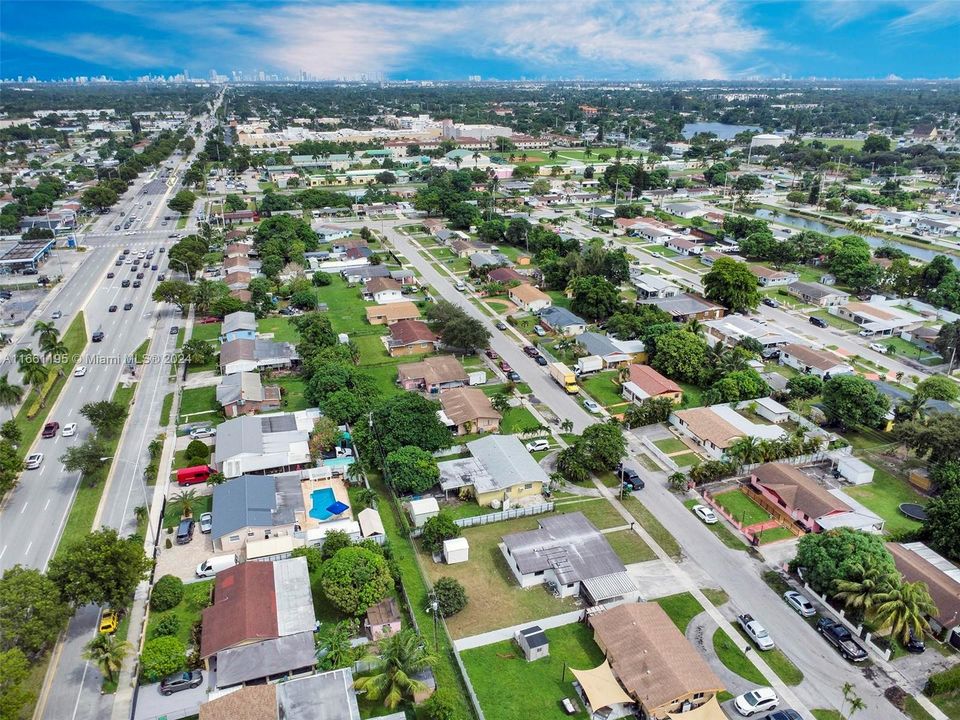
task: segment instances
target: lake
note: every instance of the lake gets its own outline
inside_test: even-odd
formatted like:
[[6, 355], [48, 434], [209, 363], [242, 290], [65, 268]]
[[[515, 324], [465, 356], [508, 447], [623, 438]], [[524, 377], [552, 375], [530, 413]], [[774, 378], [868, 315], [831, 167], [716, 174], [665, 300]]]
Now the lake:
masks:
[[731, 140], [739, 133], [747, 131], [759, 132], [763, 128], [752, 126], [736, 125], [712, 122], [702, 122], [700, 123], [688, 123], [683, 126], [682, 131], [682, 135], [688, 140], [698, 133], [714, 133], [720, 140]]

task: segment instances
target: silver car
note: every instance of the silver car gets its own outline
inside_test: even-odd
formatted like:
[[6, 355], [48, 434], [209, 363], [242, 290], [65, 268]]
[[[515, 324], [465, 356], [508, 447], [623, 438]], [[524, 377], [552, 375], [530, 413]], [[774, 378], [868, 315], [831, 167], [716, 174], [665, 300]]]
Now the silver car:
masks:
[[791, 590], [782, 594], [785, 601], [803, 617], [811, 617], [817, 614], [814, 607], [806, 597], [797, 591]]

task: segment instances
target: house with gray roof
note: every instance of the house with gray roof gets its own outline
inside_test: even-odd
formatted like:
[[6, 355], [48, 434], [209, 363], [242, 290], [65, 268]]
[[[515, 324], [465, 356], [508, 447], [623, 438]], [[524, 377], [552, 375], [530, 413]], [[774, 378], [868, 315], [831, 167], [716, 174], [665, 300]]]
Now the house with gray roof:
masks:
[[540, 324], [546, 329], [568, 336], [577, 336], [586, 331], [587, 322], [567, 309], [556, 305], [554, 305], [541, 311], [538, 316]]
[[577, 344], [586, 350], [588, 356], [598, 356], [602, 359], [604, 368], [616, 368], [629, 364], [633, 359], [633, 355], [622, 350], [618, 343], [613, 338], [590, 331], [578, 335], [576, 339]]
[[300, 361], [295, 346], [288, 342], [279, 342], [262, 338], [238, 338], [221, 344], [219, 362], [221, 374], [226, 375], [242, 372], [250, 372], [267, 369], [291, 368]]
[[309, 434], [320, 415], [317, 409], [293, 412], [262, 415], [248, 415], [228, 420], [218, 426], [213, 457], [214, 466], [229, 479], [248, 474], [268, 474], [299, 470], [313, 465], [308, 446]]
[[482, 251], [480, 252], [475, 252], [469, 256], [471, 267], [477, 268], [488, 267], [508, 267], [514, 265], [505, 254], [494, 251]]
[[222, 377], [220, 382], [216, 389], [216, 398], [223, 410], [225, 417], [232, 418], [248, 414], [279, 409], [281, 405], [281, 393], [278, 385], [263, 385], [259, 373], [253, 372], [240, 372]]
[[490, 435], [467, 443], [470, 457], [439, 462], [441, 488], [446, 492], [457, 491], [467, 486], [473, 489], [477, 503], [482, 506], [489, 506], [497, 502], [505, 506], [526, 497], [539, 496], [550, 478], [515, 435]]
[[580, 511], [565, 514], [540, 517], [538, 529], [503, 536], [500, 548], [513, 574], [522, 587], [527, 588], [545, 583], [554, 585], [561, 598], [580, 595], [590, 604], [613, 603], [636, 598], [637, 589], [625, 566], [602, 533]]
[[652, 304], [670, 315], [674, 322], [687, 322], [692, 319], [696, 319], [702, 321], [720, 319], [725, 313], [725, 308], [706, 299], [689, 293], [684, 293], [673, 297], [659, 298], [643, 301], [643, 304]]
[[299, 479], [292, 477], [276, 477], [269, 475], [243, 475], [213, 487], [213, 524], [211, 535], [216, 551], [234, 552], [243, 548], [248, 540], [259, 540], [271, 537], [290, 535], [303, 522], [305, 509]]
[[257, 322], [254, 313], [243, 311], [238, 311], [225, 316], [222, 323], [220, 338], [221, 343], [228, 342], [237, 339], [255, 339], [257, 330]]

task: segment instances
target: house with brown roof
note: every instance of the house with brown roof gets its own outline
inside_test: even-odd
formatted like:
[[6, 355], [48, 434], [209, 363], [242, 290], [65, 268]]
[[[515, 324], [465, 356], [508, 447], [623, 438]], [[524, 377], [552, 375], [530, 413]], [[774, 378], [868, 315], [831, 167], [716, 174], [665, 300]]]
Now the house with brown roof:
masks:
[[531, 278], [518, 272], [512, 268], [506, 267], [499, 267], [489, 271], [487, 276], [490, 281], [507, 284], [516, 282], [519, 283], [531, 283]]
[[372, 300], [379, 304], [385, 304], [405, 301], [401, 291], [402, 287], [400, 283], [389, 277], [374, 277], [366, 280], [362, 294], [365, 300]]
[[778, 440], [786, 437], [786, 432], [780, 427], [774, 424], [758, 423], [739, 413], [729, 404], [718, 404], [712, 406], [678, 410], [670, 415], [670, 423], [683, 435], [691, 439], [703, 448], [707, 455], [714, 459], [722, 459], [730, 446], [738, 439], [744, 437], [754, 437], [760, 440]]
[[399, 365], [397, 369], [398, 373], [398, 384], [405, 390], [419, 391], [429, 394], [436, 394], [448, 389], [461, 387], [467, 384], [468, 376], [462, 365], [454, 356], [446, 355], [440, 355], [422, 360], [418, 362]]
[[[587, 672], [574, 670], [593, 712], [624, 702], [616, 692], [617, 686], [641, 707], [643, 716], [655, 720], [667, 720], [671, 713], [693, 712], [704, 706], [717, 703], [716, 696], [726, 688], [704, 659], [684, 636], [658, 603], [625, 603], [591, 616], [587, 622], [594, 632], [594, 640], [606, 656], [605, 664]], [[707, 714], [702, 717], [725, 717], [717, 704], [715, 714]]]
[[216, 687], [221, 688], [243, 685], [283, 674], [310, 671], [316, 664], [314, 634], [316, 619], [305, 557], [269, 562], [251, 562], [239, 564], [217, 573], [212, 604], [203, 610], [200, 655], [208, 670], [216, 669]]
[[490, 400], [484, 392], [478, 388], [460, 387], [448, 390], [440, 394], [440, 401], [442, 409], [442, 415], [441, 419], [446, 418], [446, 424], [451, 428], [455, 435], [466, 435], [483, 432], [497, 432], [502, 418], [501, 414], [493, 408]]
[[450, 241], [449, 246], [450, 250], [459, 258], [464, 259], [469, 257], [478, 251], [478, 247], [470, 241], [458, 238]]
[[429, 327], [426, 323], [419, 320], [401, 320], [389, 326], [389, 336], [386, 340], [388, 351], [391, 357], [396, 357], [434, 352], [438, 349], [439, 338]]
[[769, 268], [762, 265], [749, 264], [748, 268], [753, 275], [757, 278], [758, 284], [762, 287], [769, 287], [789, 285], [799, 280], [799, 276], [796, 272], [791, 272]]
[[853, 369], [834, 354], [824, 350], [820, 350], [793, 343], [788, 343], [780, 348], [779, 363], [793, 368], [801, 372], [821, 377], [852, 373]]
[[250, 272], [242, 270], [238, 270], [227, 273], [224, 281], [231, 290], [242, 289], [246, 289], [247, 288], [252, 277]]
[[363, 625], [364, 630], [372, 642], [376, 642], [399, 632], [401, 628], [401, 615], [395, 598], [388, 597], [367, 610]]
[[259, 373], [255, 372], [240, 372], [223, 377], [216, 389], [216, 399], [221, 406], [226, 418], [232, 418], [243, 415], [279, 409], [281, 405], [281, 394], [280, 387], [276, 385], [263, 385]]
[[539, 312], [552, 306], [552, 298], [548, 295], [531, 284], [524, 283], [508, 289], [508, 297], [516, 306], [522, 310], [530, 312]]
[[366, 319], [372, 325], [391, 325], [402, 320], [413, 320], [418, 319], [422, 316], [416, 304], [408, 301], [365, 307]]
[[938, 633], [946, 631], [945, 641], [956, 644], [960, 637], [960, 568], [921, 542], [887, 543], [886, 547], [893, 557], [896, 567], [906, 582], [924, 582], [937, 608], [936, 616], [928, 618], [934, 631]]
[[199, 706], [199, 720], [361, 720], [356, 694], [353, 688], [354, 679], [351, 669], [344, 668], [305, 677], [290, 678], [278, 683], [250, 685], [218, 697]]
[[667, 378], [648, 365], [633, 364], [629, 365], [629, 379], [622, 385], [622, 396], [632, 402], [639, 402], [648, 398], [661, 397], [670, 397], [675, 404], [681, 402], [683, 393], [682, 388], [673, 381]]
[[820, 523], [824, 518], [850, 513], [854, 509], [795, 466], [775, 462], [764, 464], [754, 469], [750, 476], [749, 485], [755, 492], [768, 500], [776, 508], [783, 519], [790, 523], [795, 523], [801, 526], [808, 532], [821, 532], [826, 527]]

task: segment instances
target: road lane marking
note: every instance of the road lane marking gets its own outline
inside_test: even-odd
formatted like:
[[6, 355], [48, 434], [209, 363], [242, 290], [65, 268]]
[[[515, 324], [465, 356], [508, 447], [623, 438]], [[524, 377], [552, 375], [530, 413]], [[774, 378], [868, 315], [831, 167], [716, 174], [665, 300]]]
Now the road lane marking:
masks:
[[28, 555], [33, 543], [31, 541], [26, 548], [25, 553], [23, 554]]
[[21, 509], [20, 514], [23, 514], [25, 510], [29, 503], [28, 502], [25, 502]]
[[3, 549], [1, 550], [0, 551], [0, 559], [2, 559], [2, 558], [5, 553], [7, 549], [7, 545], [4, 545]]
[[51, 501], [49, 497], [48, 498], [44, 506], [43, 510], [46, 511]]

